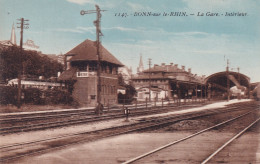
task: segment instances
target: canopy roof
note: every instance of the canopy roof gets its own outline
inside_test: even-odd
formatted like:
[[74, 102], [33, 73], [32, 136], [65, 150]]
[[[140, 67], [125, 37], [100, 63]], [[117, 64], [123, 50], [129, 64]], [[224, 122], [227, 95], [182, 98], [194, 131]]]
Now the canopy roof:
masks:
[[63, 72], [58, 78], [60, 80], [76, 80], [76, 75], [77, 69], [72, 67], [72, 68], [69, 69]]

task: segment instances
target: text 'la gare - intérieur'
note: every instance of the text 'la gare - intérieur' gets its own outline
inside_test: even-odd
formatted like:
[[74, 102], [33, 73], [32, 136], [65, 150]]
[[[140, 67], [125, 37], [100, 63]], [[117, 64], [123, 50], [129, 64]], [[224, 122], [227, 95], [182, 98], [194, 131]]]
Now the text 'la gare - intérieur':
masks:
[[224, 13], [216, 12], [198, 12], [194, 13], [182, 12], [135, 12], [131, 13], [123, 12], [118, 12], [120, 13], [115, 13], [114, 16], [121, 17], [126, 17], [130, 16], [139, 17], [151, 17], [168, 16], [180, 17], [193, 16], [197, 16], [201, 17], [205, 16], [209, 17], [228, 16], [247, 16], [249, 15], [245, 12], [222, 12]]

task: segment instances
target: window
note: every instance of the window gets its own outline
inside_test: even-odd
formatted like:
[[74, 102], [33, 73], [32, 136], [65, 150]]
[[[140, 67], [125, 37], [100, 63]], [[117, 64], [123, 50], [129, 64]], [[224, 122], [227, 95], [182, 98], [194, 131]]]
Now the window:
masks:
[[87, 66], [85, 65], [80, 65], [79, 67], [79, 71], [87, 71]]
[[90, 64], [89, 69], [90, 72], [97, 71], [97, 66], [95, 65], [91, 65]]

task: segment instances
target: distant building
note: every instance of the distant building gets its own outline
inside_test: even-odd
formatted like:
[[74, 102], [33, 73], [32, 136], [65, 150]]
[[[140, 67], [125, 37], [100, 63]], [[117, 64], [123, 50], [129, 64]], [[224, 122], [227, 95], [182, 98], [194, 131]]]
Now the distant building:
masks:
[[36, 45], [33, 40], [27, 39], [25, 43], [23, 43], [23, 47], [25, 51], [26, 50], [40, 52], [39, 50], [39, 46]]
[[[6, 40], [0, 41], [0, 48], [14, 46], [12, 45], [17, 45], [16, 40], [16, 36], [14, 24], [13, 23], [12, 27], [10, 40]], [[39, 53], [42, 53], [39, 50], [39, 46], [35, 45], [34, 41], [29, 39], [27, 39], [23, 44], [23, 48], [24, 50], [35, 51]]]
[[10, 42], [15, 45], [16, 45], [16, 38], [14, 25], [13, 23], [12, 28], [11, 35]]
[[142, 57], [142, 55], [140, 55], [139, 67], [138, 65], [137, 69], [137, 73], [140, 73], [144, 71], [144, 67]]
[[58, 62], [59, 63], [63, 65], [66, 64], [64, 62], [65, 58], [64, 60], [65, 56], [65, 54], [64, 56], [61, 52], [59, 55], [53, 54], [43, 54], [41, 55], [45, 55], [51, 59]]
[[144, 100], [150, 96], [151, 96], [151, 100], [155, 100], [164, 98], [168, 98], [170, 99], [179, 97], [180, 98], [190, 97], [195, 96], [199, 97], [202, 93], [202, 88], [204, 85], [204, 80], [205, 76], [201, 77], [191, 73], [191, 69], [185, 70], [185, 66], [178, 68], [177, 64], [170, 63], [170, 65], [166, 65], [164, 62], [160, 65], [155, 64], [152, 68], [145, 70], [137, 75], [133, 76], [132, 81], [137, 92], [137, 100]]
[[131, 67], [129, 68], [125, 66], [124, 67], [120, 67], [118, 71], [120, 75], [121, 74], [123, 78], [123, 79], [126, 84], [129, 84], [130, 81], [132, 76], [132, 68]]
[[[96, 106], [97, 104], [97, 60], [98, 60], [96, 48], [96, 42], [89, 40], [85, 40], [70, 51], [65, 54], [65, 64], [66, 70], [60, 75], [59, 79], [66, 82], [68, 89], [71, 89], [74, 100], [78, 102], [82, 106]], [[117, 59], [107, 50], [101, 45], [100, 47], [101, 57], [101, 103], [106, 105], [107, 104], [117, 104], [118, 75], [118, 68], [124, 65]]]
[[1, 49], [15, 45], [16, 45], [16, 38], [14, 25], [13, 23], [12, 27], [10, 40], [4, 40], [0, 41], [0, 49]]

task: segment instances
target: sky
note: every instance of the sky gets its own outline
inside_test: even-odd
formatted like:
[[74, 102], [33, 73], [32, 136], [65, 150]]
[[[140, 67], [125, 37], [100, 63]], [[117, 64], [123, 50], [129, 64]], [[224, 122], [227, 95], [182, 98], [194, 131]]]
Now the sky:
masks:
[[[50, 0], [0, 0], [0, 40], [9, 40], [13, 23], [16, 25], [18, 19], [22, 17], [29, 20], [29, 29], [24, 29], [24, 42], [28, 39], [32, 40], [40, 47], [40, 51], [46, 54], [64, 54], [82, 42], [87, 39], [96, 40], [95, 26], [93, 22], [96, 18], [96, 14], [79, 15], [81, 10], [95, 10], [95, 4], [99, 5], [101, 9], [106, 11], [102, 12], [101, 25], [103, 36], [101, 40], [105, 48], [109, 51], [125, 65], [132, 68], [135, 73], [140, 59], [140, 55], [142, 55], [144, 67], [148, 69], [148, 58], [152, 58], [152, 64], [172, 63], [186, 66], [186, 69], [191, 68], [194, 74], [208, 76], [216, 72], [225, 71], [226, 67], [227, 59], [229, 59], [229, 65], [231, 70], [236, 71], [239, 66], [240, 72], [250, 77], [251, 82], [260, 82], [260, 1], [256, 0], [159, 0]], [[180, 16], [163, 16], [163, 12], [168, 14], [172, 12], [178, 12], [187, 13]], [[226, 12], [231, 13], [246, 13], [246, 16], [225, 16]], [[20, 37], [20, 29], [16, 28], [17, 43], [19, 43]], [[148, 13], [149, 12], [156, 14], [152, 16], [142, 16], [140, 13]], [[220, 16], [207, 16], [206, 13], [218, 13]]]

